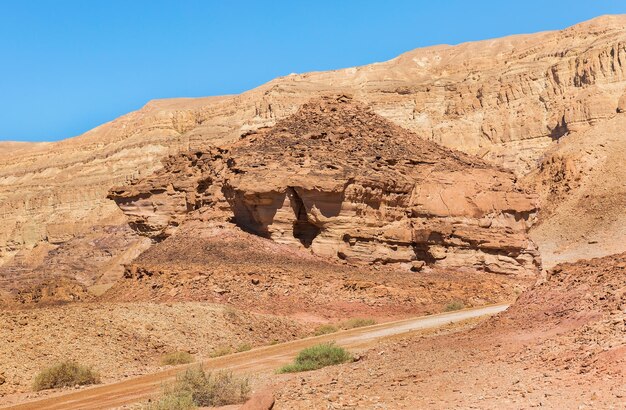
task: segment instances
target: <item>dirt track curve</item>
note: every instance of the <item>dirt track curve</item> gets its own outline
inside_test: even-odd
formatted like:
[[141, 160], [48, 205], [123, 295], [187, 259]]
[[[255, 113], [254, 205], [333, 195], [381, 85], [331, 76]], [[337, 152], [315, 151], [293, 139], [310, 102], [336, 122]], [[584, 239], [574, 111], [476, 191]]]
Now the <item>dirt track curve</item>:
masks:
[[[237, 373], [252, 373], [274, 369], [292, 360], [301, 349], [322, 342], [334, 341], [341, 346], [352, 349], [364, 349], [377, 340], [407, 332], [439, 327], [448, 324], [487, 315], [493, 315], [506, 309], [508, 305], [501, 304], [490, 306], [403, 320], [349, 330], [327, 335], [302, 339], [207, 360], [202, 362], [206, 369], [213, 370], [227, 369]], [[62, 392], [45, 398], [3, 408], [17, 410], [67, 410], [90, 409], [107, 409], [135, 403], [149, 398], [158, 393], [163, 383], [173, 379], [176, 375], [190, 365], [186, 365], [114, 383], [86, 388], [78, 391]]]

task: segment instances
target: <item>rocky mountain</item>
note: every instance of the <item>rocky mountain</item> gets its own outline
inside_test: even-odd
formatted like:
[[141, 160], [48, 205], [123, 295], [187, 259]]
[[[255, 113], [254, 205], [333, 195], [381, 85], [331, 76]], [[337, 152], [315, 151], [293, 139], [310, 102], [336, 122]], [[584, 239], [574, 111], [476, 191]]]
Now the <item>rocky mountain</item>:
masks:
[[[57, 246], [96, 226], [125, 224], [124, 216], [106, 196], [110, 188], [150, 174], [161, 167], [161, 157], [213, 145], [225, 149], [244, 134], [273, 125], [292, 114], [312, 98], [331, 93], [349, 93], [383, 117], [425, 139], [478, 156], [523, 175], [549, 165], [542, 161], [544, 154], [575, 139], [583, 141], [572, 146], [584, 146], [587, 138], [599, 138], [591, 130], [619, 115], [624, 105], [626, 42], [626, 16], [606, 16], [559, 31], [509, 37], [451, 46], [443, 45], [414, 50], [387, 62], [340, 70], [282, 77], [240, 95], [219, 97], [152, 101], [143, 108], [74, 138], [54, 143], [36, 144], [1, 144], [0, 150], [0, 261], [5, 262], [41, 243]], [[578, 217], [549, 212], [558, 205], [546, 194], [542, 199], [546, 216], [537, 227], [577, 227]], [[547, 229], [534, 236], [539, 246], [547, 252], [561, 252], [561, 259], [566, 258], [570, 235], [551, 236]], [[548, 192], [559, 180], [552, 171], [544, 171], [538, 179], [540, 192]], [[601, 211], [591, 208], [581, 216], [587, 221], [594, 221]], [[601, 173], [594, 183], [601, 189], [605, 175]], [[574, 187], [566, 196], [576, 195]], [[597, 254], [603, 253], [601, 242]]]

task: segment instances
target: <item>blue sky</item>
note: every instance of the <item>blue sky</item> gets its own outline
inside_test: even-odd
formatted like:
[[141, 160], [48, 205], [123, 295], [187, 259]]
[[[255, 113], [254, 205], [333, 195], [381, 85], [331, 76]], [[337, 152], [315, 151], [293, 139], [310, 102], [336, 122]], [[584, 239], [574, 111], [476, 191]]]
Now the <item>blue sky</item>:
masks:
[[156, 98], [205, 96], [238, 93], [259, 85], [275, 77], [291, 73], [340, 68], [387, 60], [413, 48], [442, 43], [452, 44], [513, 34], [558, 29], [604, 14], [626, 13], [626, 2], [620, 0], [566, 1], [555, 0], [489, 1], [318, 0], [305, 2], [275, 0], [257, 1], [114, 0], [96, 1], [0, 0], [0, 140], [40, 141], [61, 139], [77, 135], [135, 109]]

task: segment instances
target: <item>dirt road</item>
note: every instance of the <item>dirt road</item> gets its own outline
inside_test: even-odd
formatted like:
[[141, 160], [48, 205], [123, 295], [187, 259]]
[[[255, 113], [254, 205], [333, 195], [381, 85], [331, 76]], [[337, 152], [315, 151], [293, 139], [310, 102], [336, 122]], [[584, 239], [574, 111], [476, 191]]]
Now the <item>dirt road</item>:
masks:
[[[252, 373], [271, 370], [291, 361], [301, 349], [323, 342], [334, 341], [338, 344], [350, 349], [363, 349], [380, 339], [408, 332], [439, 327], [448, 324], [487, 315], [493, 315], [506, 309], [509, 305], [493, 305], [484, 307], [403, 320], [349, 330], [327, 335], [302, 339], [277, 345], [264, 347], [204, 361], [204, 368], [214, 370], [227, 369], [237, 373]], [[174, 367], [165, 371], [146, 375], [110, 384], [91, 387], [76, 391], [58, 393], [45, 398], [3, 408], [17, 410], [49, 410], [108, 409], [142, 401], [158, 393], [163, 383], [172, 379], [189, 365]]]

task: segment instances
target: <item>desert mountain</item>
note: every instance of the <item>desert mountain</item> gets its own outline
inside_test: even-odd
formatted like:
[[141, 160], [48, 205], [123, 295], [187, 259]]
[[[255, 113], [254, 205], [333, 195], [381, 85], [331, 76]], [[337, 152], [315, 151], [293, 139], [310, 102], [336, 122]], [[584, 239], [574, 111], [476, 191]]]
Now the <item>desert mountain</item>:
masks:
[[[170, 365], [196, 360], [217, 373], [220, 368], [245, 373], [256, 391], [244, 408], [265, 388], [269, 408], [377, 407], [436, 408], [617, 408], [625, 399], [626, 257], [626, 16], [607, 16], [560, 31], [414, 50], [387, 62], [336, 71], [289, 75], [237, 96], [152, 101], [143, 108], [72, 139], [51, 143], [0, 142], [0, 406], [25, 402], [23, 408], [71, 408], [157, 405], [157, 383], [170, 395], [167, 380], [184, 369]], [[276, 373], [278, 365], [305, 347], [330, 340], [354, 353], [354, 361], [293, 375]], [[44, 368], [64, 360], [74, 360], [101, 373], [103, 383], [120, 382], [86, 390], [73, 380], [43, 387], [61, 387], [33, 393], [33, 381], [47, 379], [60, 367]], [[173, 398], [195, 398], [193, 391]], [[488, 320], [478, 317], [502, 312]]]
[[[570, 150], [560, 148], [569, 155], [590, 155], [575, 148], [587, 145], [587, 139], [610, 138], [603, 132], [591, 131], [617, 116], [626, 84], [626, 16], [605, 16], [559, 31], [509, 37], [451, 46], [443, 45], [414, 50], [387, 62], [340, 70], [282, 77], [241, 95], [193, 99], [153, 100], [143, 108], [92, 130], [79, 137], [53, 143], [0, 146], [0, 260], [6, 263], [22, 250], [20, 257], [28, 259], [28, 251], [41, 242], [57, 246], [96, 226], [125, 224], [122, 214], [106, 196], [110, 188], [150, 174], [161, 167], [161, 158], [170, 154], [202, 148], [208, 144], [226, 148], [246, 133], [275, 124], [298, 110], [300, 106], [314, 97], [341, 92], [350, 93], [383, 117], [423, 138], [469, 153], [511, 169], [521, 175], [536, 172], [545, 153], [568, 145], [570, 140], [581, 140]], [[560, 252], [561, 257], [546, 255], [546, 260], [567, 259], [571, 235], [565, 234], [564, 227], [571, 226], [579, 237], [578, 227], [594, 225], [588, 221], [581, 225], [577, 216], [550, 212], [557, 205], [547, 193], [542, 198], [545, 216], [537, 227], [545, 227], [535, 235], [538, 247], [546, 252]], [[539, 192], [547, 192], [560, 181], [551, 170], [539, 177]], [[598, 254], [608, 253], [598, 237], [576, 241], [581, 246], [593, 245]], [[580, 197], [575, 187], [558, 198], [559, 203]], [[591, 208], [581, 216], [587, 221], [598, 220], [601, 211]], [[606, 232], [613, 244], [622, 242], [623, 232]], [[597, 173], [592, 182], [602, 190], [606, 173]], [[551, 237], [551, 225], [560, 233]], [[623, 138], [616, 139], [623, 148]]]

